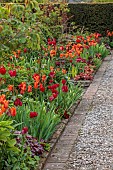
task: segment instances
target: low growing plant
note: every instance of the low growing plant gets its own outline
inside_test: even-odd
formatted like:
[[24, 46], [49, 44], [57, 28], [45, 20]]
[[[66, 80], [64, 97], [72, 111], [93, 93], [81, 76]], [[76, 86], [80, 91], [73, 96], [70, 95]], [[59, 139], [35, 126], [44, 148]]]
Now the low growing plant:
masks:
[[7, 120], [6, 121], [4, 116], [3, 116], [1, 117], [0, 118], [0, 152], [0, 169], [5, 170], [26, 170], [33, 169], [33, 170], [37, 167], [39, 159], [39, 157], [37, 156], [32, 157], [31, 149], [28, 147], [26, 147], [26, 151], [25, 151], [23, 146], [24, 146], [26, 141], [25, 140], [24, 135], [21, 136], [22, 140], [22, 143], [18, 145], [17, 144], [16, 138], [14, 133], [16, 129], [13, 121]]

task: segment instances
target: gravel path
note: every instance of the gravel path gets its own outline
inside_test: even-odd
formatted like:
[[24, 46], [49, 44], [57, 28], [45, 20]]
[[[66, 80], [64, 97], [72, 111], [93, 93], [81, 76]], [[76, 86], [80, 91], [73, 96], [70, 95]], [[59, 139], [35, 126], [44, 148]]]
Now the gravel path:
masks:
[[92, 106], [89, 111], [88, 111], [84, 122], [82, 127], [80, 131], [80, 134], [76, 142], [73, 147], [68, 160], [65, 165], [65, 170], [113, 170], [113, 60], [111, 60], [101, 81], [101, 83], [95, 96], [93, 100]]

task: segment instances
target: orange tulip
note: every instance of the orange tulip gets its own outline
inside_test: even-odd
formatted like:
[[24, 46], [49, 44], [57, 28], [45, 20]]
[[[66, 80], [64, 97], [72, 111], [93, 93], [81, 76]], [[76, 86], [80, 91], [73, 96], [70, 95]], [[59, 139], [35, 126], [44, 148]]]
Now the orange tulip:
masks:
[[25, 91], [26, 89], [26, 84], [27, 83], [23, 82], [23, 87], [22, 85], [21, 90]]
[[65, 74], [66, 74], [67, 70], [66, 72], [66, 69], [62, 69], [62, 73]]
[[69, 54], [67, 53], [66, 52], [65, 57], [68, 58]]
[[9, 101], [7, 101], [5, 95], [3, 93], [0, 97], [0, 115], [1, 115], [5, 112], [8, 107], [9, 103]]
[[17, 52], [20, 56], [21, 51], [22, 50], [17, 50]]
[[54, 71], [54, 67], [52, 66], [50, 66], [51, 73], [52, 72]]
[[17, 58], [19, 58], [19, 56], [14, 50], [13, 55]]
[[56, 50], [51, 50], [50, 53], [51, 58], [52, 57], [56, 55]]
[[57, 71], [60, 71], [60, 68], [57, 68]]
[[16, 109], [17, 108], [13, 107], [11, 109], [10, 107], [10, 112], [11, 116], [14, 116], [12, 117], [16, 116]]
[[28, 85], [28, 92], [32, 92], [32, 86], [30, 85]]
[[0, 116], [3, 114], [1, 108], [0, 110]]
[[37, 73], [36, 75], [33, 76], [35, 77], [33, 77], [36, 82], [39, 83], [40, 81], [40, 77]]
[[20, 92], [22, 94], [24, 94], [26, 90], [26, 82], [22, 82], [19, 86]]
[[62, 52], [60, 55], [60, 58], [63, 58], [64, 54]]
[[6, 110], [3, 105], [2, 105], [0, 109], [0, 117]]
[[81, 53], [78, 49], [78, 51], [76, 51], [76, 53], [79, 57]]
[[4, 106], [7, 110], [9, 103], [9, 101], [5, 100], [4, 101]]
[[109, 32], [108, 31], [107, 36], [112, 36], [111, 32]]
[[12, 61], [13, 57], [12, 56], [9, 57]]
[[42, 75], [42, 81], [43, 83], [46, 79], [46, 75]]
[[34, 88], [37, 89], [38, 87], [38, 82], [34, 82]]
[[48, 46], [48, 51], [50, 51], [51, 46]]
[[0, 97], [0, 103], [4, 103], [3, 102], [5, 99], [5, 95], [3, 93]]
[[13, 91], [14, 85], [8, 85], [8, 89], [9, 91]]
[[72, 58], [73, 58], [73, 54], [71, 53], [69, 53], [69, 57]]

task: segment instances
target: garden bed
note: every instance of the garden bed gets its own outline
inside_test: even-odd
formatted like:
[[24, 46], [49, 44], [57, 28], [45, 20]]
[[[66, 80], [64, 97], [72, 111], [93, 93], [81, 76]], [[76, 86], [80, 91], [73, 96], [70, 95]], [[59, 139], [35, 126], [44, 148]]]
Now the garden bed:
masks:
[[[58, 7], [50, 6], [41, 6], [39, 9], [39, 5], [36, 1], [31, 3], [26, 1], [25, 5], [9, 4], [0, 6], [0, 14], [3, 18], [0, 22], [0, 28], [1, 40], [0, 45], [1, 49], [0, 54], [1, 55], [0, 60], [0, 134], [1, 132], [0, 141], [1, 145], [0, 150], [0, 164], [2, 168], [12, 170], [32, 169], [33, 170], [38, 163], [41, 156], [44, 158], [41, 161], [45, 160], [48, 154], [50, 154], [51, 150], [57, 141], [71, 117], [83, 94], [92, 81], [95, 73], [101, 65], [105, 57], [109, 54], [109, 50], [107, 48], [102, 36], [98, 33], [89, 33], [81, 34], [80, 32], [69, 36], [68, 41], [62, 41], [61, 37], [65, 38], [65, 34], [61, 34], [59, 25], [62, 25], [63, 20], [68, 15], [64, 15], [67, 10], [66, 6], [62, 4], [61, 8], [64, 12], [62, 18], [60, 18], [61, 12]], [[112, 32], [107, 32], [111, 42]], [[55, 29], [57, 30], [50, 29], [50, 25], [53, 26], [55, 22]], [[56, 10], [55, 17], [53, 17], [53, 11]], [[46, 9], [49, 9], [49, 18], [47, 11]], [[48, 26], [46, 22], [48, 17]]]
[[[40, 58], [35, 59], [37, 53], [35, 51], [34, 57], [29, 60], [29, 55], [34, 55], [30, 51], [26, 49], [22, 52], [17, 50], [9, 59], [10, 63], [4, 62], [0, 69], [0, 72], [2, 76], [1, 81], [1, 120], [2, 121], [12, 120], [18, 123], [17, 129], [19, 133], [16, 133], [17, 137], [17, 147], [22, 145], [21, 141], [24, 137], [25, 142], [29, 143], [32, 150], [32, 154], [37, 154], [42, 157], [40, 166], [43, 166], [53, 147], [54, 147], [65, 127], [68, 122], [73, 114], [76, 107], [80, 101], [81, 96], [86, 87], [88, 87], [92, 81], [95, 73], [101, 64], [103, 59], [107, 56], [108, 52], [104, 45], [100, 45], [96, 42], [87, 49], [84, 48], [83, 45], [78, 44], [67, 44], [63, 46], [58, 47], [55, 40], [49, 40], [48, 42], [47, 49], [42, 49], [42, 52], [46, 52], [50, 55], [47, 61], [44, 57], [41, 61]], [[76, 52], [78, 46], [81, 47], [77, 58], [72, 57], [71, 62], [69, 57], [73, 55], [71, 49], [72, 49]], [[68, 56], [69, 54], [68, 58], [64, 56], [63, 59], [56, 60], [64, 51]], [[38, 139], [39, 144], [38, 142], [32, 143], [32, 141]], [[93, 56], [90, 58], [90, 51]], [[22, 60], [22, 56], [25, 56], [24, 60]], [[58, 51], [53, 49], [57, 47]], [[95, 60], [100, 61], [98, 64]], [[30, 139], [30, 144], [28, 141], [29, 137]], [[35, 71], [36, 67], [39, 70]], [[5, 112], [2, 108], [5, 107]], [[54, 134], [54, 132], [57, 127], [57, 130]], [[18, 135], [22, 136], [19, 139]], [[30, 67], [26, 66], [27, 63]], [[41, 62], [35, 62], [36, 60]], [[26, 147], [24, 143], [25, 151]], [[50, 152], [48, 151], [50, 146]], [[41, 55], [38, 53], [39, 57]], [[75, 49], [72, 48], [75, 46]], [[6, 101], [7, 103], [7, 108], [6, 105]], [[22, 73], [22, 77], [20, 76]], [[37, 145], [37, 149], [35, 145]], [[84, 90], [81, 89], [84, 88]]]

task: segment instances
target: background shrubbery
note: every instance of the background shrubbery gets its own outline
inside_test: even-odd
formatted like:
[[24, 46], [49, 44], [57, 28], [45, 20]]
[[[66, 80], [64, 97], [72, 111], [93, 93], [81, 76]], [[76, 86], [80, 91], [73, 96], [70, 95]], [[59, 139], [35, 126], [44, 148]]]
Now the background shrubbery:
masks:
[[77, 24], [79, 28], [85, 28], [85, 30], [87, 30], [91, 32], [98, 32], [104, 35], [106, 34], [107, 29], [112, 30], [113, 28], [113, 4], [111, 3], [107, 3], [103, 4], [69, 4], [68, 6], [70, 10], [69, 16], [73, 16], [70, 21], [70, 23], [75, 22], [76, 26]]

